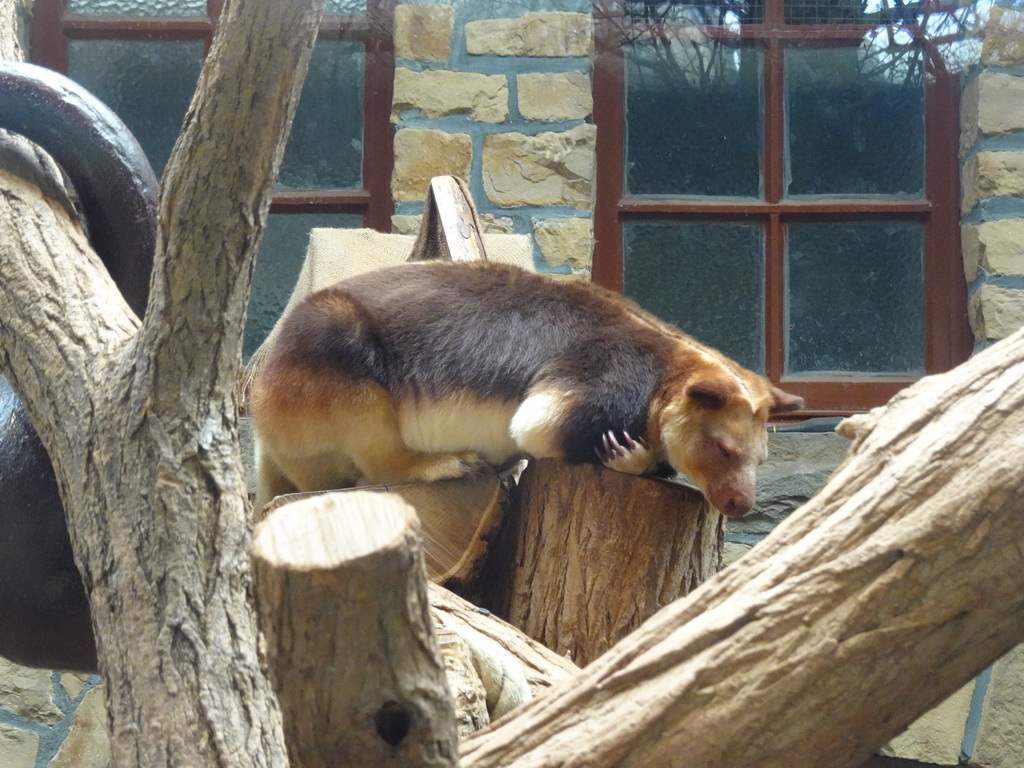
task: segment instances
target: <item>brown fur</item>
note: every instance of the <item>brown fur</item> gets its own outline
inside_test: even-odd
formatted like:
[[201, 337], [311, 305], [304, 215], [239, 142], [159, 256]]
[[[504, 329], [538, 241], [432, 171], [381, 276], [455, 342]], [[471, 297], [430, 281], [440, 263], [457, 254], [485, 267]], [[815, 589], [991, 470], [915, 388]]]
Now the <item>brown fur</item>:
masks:
[[287, 490], [318, 490], [366, 481], [432, 480], [460, 475], [479, 460], [500, 463], [520, 454], [596, 462], [605, 436], [632, 436], [645, 441], [600, 458], [609, 467], [639, 474], [664, 461], [690, 477], [726, 514], [743, 514], [753, 503], [753, 472], [764, 456], [768, 413], [797, 408], [803, 403], [617, 295], [588, 284], [563, 283], [500, 265], [419, 264], [368, 273], [312, 295], [290, 314], [254, 385], [252, 409], [258, 436], [260, 485], [258, 505]]

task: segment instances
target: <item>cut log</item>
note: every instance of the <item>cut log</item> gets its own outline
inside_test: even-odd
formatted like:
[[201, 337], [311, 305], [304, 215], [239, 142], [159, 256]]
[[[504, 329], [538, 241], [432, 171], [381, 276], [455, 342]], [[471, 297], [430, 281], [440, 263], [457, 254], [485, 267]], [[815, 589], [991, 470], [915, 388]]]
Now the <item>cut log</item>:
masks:
[[547, 647], [584, 667], [665, 605], [694, 589], [720, 568], [724, 531], [721, 517], [697, 491], [666, 481], [623, 474], [594, 466], [571, 466], [551, 460], [532, 461], [520, 480], [520, 498], [499, 532], [478, 585], [484, 603]]
[[432, 177], [425, 200], [423, 218], [409, 261], [442, 260], [459, 262], [486, 261], [487, 257], [481, 235], [482, 227], [466, 182], [452, 175]]
[[855, 439], [850, 455], [819, 493], [749, 553], [690, 595], [666, 608], [571, 681], [520, 708], [517, 715], [465, 740], [462, 768], [682, 766], [689, 768], [848, 768], [862, 763], [870, 754], [1024, 638], [1024, 571], [1021, 567], [1024, 524], [1024, 330], [947, 374], [925, 378], [849, 430]]
[[397, 497], [381, 493], [353, 492], [318, 495], [277, 509], [256, 528], [252, 547], [258, 614], [267, 642], [269, 676], [281, 703], [287, 748], [293, 765], [302, 768], [337, 766], [454, 766], [457, 746], [456, 728], [444, 669], [430, 617], [418, 522], [412, 508]]
[[[428, 483], [416, 482], [374, 485], [355, 489], [343, 489], [329, 493], [393, 493], [413, 507], [419, 517], [424, 545], [424, 556], [428, 578], [435, 583], [465, 582], [473, 575], [487, 550], [487, 539], [501, 520], [505, 496], [500, 480], [493, 470], [481, 470], [465, 477]], [[257, 519], [261, 519], [280, 507], [304, 499], [320, 496], [325, 492], [282, 494], [257, 513]]]

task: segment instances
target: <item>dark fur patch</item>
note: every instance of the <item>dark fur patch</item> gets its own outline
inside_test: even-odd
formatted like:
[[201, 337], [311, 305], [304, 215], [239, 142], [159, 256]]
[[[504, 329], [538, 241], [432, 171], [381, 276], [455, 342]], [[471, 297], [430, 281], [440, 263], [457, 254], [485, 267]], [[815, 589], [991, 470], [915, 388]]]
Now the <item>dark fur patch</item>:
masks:
[[[639, 328], [624, 317], [619, 305], [624, 299], [591, 286], [564, 284], [504, 265], [465, 265], [441, 263], [407, 265], [371, 272], [340, 283], [328, 291], [341, 291], [360, 307], [358, 317], [370, 330], [349, 337], [388, 352], [377, 381], [395, 393], [437, 396], [468, 389], [483, 398], [521, 399], [530, 387], [542, 379], [568, 379], [578, 388], [580, 381], [599, 383], [601, 377], [617, 378], [621, 371], [630, 371], [632, 358], [649, 356], [666, 342], [657, 333]], [[318, 351], [307, 347], [309, 354], [303, 356], [309, 363], [321, 357]], [[355, 319], [338, 318], [339, 326]]]
[[382, 382], [387, 376], [387, 352], [379, 337], [375, 317], [359, 300], [351, 296], [340, 287], [335, 286], [314, 294], [295, 308], [288, 316], [282, 327], [280, 335], [267, 362], [267, 370], [271, 371], [278, 366], [304, 367], [309, 365], [353, 377]]
[[581, 350], [577, 357], [566, 361], [561, 373], [553, 377], [561, 389], [581, 392], [584, 396], [566, 415], [562, 447], [565, 459], [572, 463], [598, 463], [596, 449], [605, 433], [613, 430], [621, 439], [623, 431], [640, 438], [646, 430], [651, 394], [664, 375], [664, 365], [650, 349], [627, 343], [607, 343], [598, 351], [593, 349]]
[[462, 391], [501, 401], [521, 401], [532, 388], [550, 388], [582, 395], [579, 404], [566, 414], [560, 437], [567, 460], [575, 462], [597, 462], [595, 448], [608, 430], [640, 437], [647, 427], [649, 401], [678, 342], [660, 331], [660, 321], [640, 322], [647, 314], [627, 299], [590, 284], [559, 282], [504, 265], [433, 263], [398, 266], [359, 275], [309, 297], [287, 320], [276, 348], [268, 363], [308, 366], [372, 380], [399, 397], [438, 397]]

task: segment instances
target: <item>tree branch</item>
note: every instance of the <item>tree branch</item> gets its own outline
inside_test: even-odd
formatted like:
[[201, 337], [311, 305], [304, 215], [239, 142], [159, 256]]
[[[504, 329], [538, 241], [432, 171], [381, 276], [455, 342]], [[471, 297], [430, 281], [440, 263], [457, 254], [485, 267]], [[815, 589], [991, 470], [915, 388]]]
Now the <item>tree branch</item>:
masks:
[[898, 396], [857, 437], [849, 457], [823, 489], [752, 552], [689, 596], [664, 609], [572, 681], [524, 707], [520, 714], [463, 742], [463, 766], [665, 766], [757, 768], [809, 765], [827, 768], [853, 767], [1024, 637], [1024, 463], [1024, 330], [949, 373], [924, 379]]
[[234, 383], [240, 363], [240, 341], [254, 253], [266, 218], [270, 190], [325, 0], [229, 0], [181, 139], [169, 164], [162, 198], [160, 240], [146, 324], [142, 329], [67, 212], [22, 178], [0, 170], [0, 237], [6, 257], [0, 260], [0, 353], [54, 463], [79, 568], [89, 595], [100, 669], [106, 678], [114, 760], [119, 766], [269, 766], [286, 764], [279, 709], [261, 668], [256, 621], [250, 607], [247, 510], [238, 450]]
[[[164, 175], [159, 214], [158, 238], [153, 281], [153, 297], [144, 323], [140, 374], [155, 403], [177, 408], [179, 397], [187, 403], [204, 400], [214, 390], [227, 402], [232, 397], [241, 357], [242, 334], [254, 260], [268, 214], [270, 197], [326, 0], [309, 0], [303, 3], [230, 3], [226, 6], [212, 50], [200, 78], [199, 87]], [[256, 70], [274, 76], [255, 78]], [[258, 40], [259, 50], [250, 49]]]

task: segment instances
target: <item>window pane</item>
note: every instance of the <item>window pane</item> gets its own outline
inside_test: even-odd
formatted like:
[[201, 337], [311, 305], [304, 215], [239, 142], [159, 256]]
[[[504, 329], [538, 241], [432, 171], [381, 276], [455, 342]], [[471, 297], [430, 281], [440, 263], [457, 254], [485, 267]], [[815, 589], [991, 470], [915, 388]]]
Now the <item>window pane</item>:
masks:
[[737, 49], [702, 38], [698, 41], [672, 40], [669, 46], [639, 42], [626, 46], [626, 192], [633, 195], [731, 196], [756, 197], [760, 194], [759, 162], [761, 142], [760, 76], [761, 60], [760, 51], [747, 47]]
[[788, 314], [787, 373], [861, 372], [883, 374], [919, 374], [924, 372], [923, 250], [923, 226], [909, 222], [844, 222], [836, 223], [796, 223], [789, 225], [787, 270], [788, 290]]
[[920, 195], [924, 187], [924, 96], [921, 51], [916, 45], [895, 50], [870, 48], [788, 49], [785, 55], [788, 143], [790, 174], [788, 190], [789, 195]]
[[172, 42], [110, 40], [72, 40], [68, 48], [69, 76], [94, 94], [118, 114], [139, 141], [158, 175], [162, 173], [178, 135], [197, 83], [202, 63], [203, 45], [200, 41]]
[[206, 0], [70, 0], [68, 7], [69, 13], [85, 14], [169, 16], [183, 16], [206, 15]]
[[785, 21], [791, 24], [879, 24], [897, 21], [917, 22], [922, 14], [922, 3], [906, 3], [899, 0], [785, 0]]
[[[708, 0], [708, 2], [652, 2], [648, 0], [625, 0], [625, 17], [627, 22], [635, 26], [634, 33], [655, 32], [657, 25], [665, 23], [685, 23], [714, 25], [740, 23], [762, 23], [764, 18], [764, 0]], [[660, 35], [664, 30], [656, 30]]]
[[591, 0], [515, 0], [511, 2], [507, 0], [453, 0], [449, 3], [454, 6], [457, 18], [460, 22], [487, 19], [515, 17], [532, 12], [574, 12], [590, 14], [593, 9]]
[[360, 15], [365, 14], [367, 4], [366, 0], [328, 0], [325, 9], [325, 14], [338, 15]]
[[706, 344], [716, 348], [753, 370], [764, 371], [764, 265], [761, 227], [754, 224], [707, 222], [690, 223], [668, 222], [627, 222], [624, 226], [624, 293], [650, 311]]
[[310, 231], [317, 227], [354, 228], [363, 227], [363, 217], [358, 214], [275, 214], [270, 217], [256, 262], [250, 299], [243, 346], [244, 357], [248, 359], [264, 340], [282, 313], [295, 286], [308, 247]]
[[318, 41], [315, 46], [278, 180], [279, 187], [286, 189], [352, 189], [361, 187], [362, 145], [362, 108], [364, 48], [361, 44], [337, 41]]

